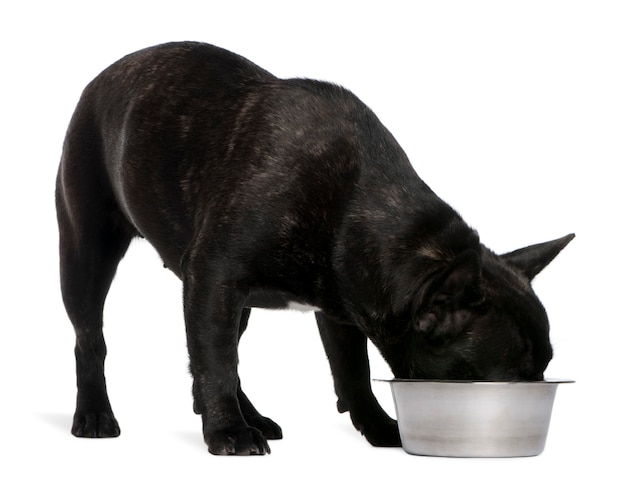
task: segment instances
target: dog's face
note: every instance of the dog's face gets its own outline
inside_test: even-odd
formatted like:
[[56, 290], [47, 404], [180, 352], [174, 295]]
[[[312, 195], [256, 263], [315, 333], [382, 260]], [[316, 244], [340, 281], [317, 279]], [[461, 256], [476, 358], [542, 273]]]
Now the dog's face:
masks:
[[552, 357], [552, 349], [549, 338], [549, 324], [545, 310], [531, 288], [531, 281], [573, 237], [569, 236], [555, 241], [529, 247], [499, 257], [482, 246], [481, 252], [471, 251], [459, 257], [443, 272], [430, 279], [418, 293], [410, 314], [411, 328], [407, 329], [398, 345], [385, 345], [381, 350], [397, 377], [452, 380], [529, 381], [542, 380], [544, 371]]
[[510, 268], [489, 259], [481, 269], [476, 286], [452, 287], [457, 290], [442, 294], [441, 289], [425, 311], [416, 312], [414, 319], [418, 337], [422, 339], [424, 349], [430, 353], [429, 357], [432, 361], [421, 361], [418, 366], [422, 377], [431, 378], [469, 380], [541, 380], [545, 369], [552, 357], [547, 316], [541, 304], [530, 288], [530, 282]]

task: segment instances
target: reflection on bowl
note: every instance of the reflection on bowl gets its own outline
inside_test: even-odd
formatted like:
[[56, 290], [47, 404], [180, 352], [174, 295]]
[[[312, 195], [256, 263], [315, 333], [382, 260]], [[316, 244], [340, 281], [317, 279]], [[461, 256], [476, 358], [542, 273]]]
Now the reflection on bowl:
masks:
[[568, 380], [550, 380], [534, 382], [487, 382], [412, 380], [396, 379], [389, 381], [392, 390], [403, 448], [410, 454], [453, 457], [518, 457], [538, 455], [544, 450], [557, 386], [562, 383], [573, 383]]

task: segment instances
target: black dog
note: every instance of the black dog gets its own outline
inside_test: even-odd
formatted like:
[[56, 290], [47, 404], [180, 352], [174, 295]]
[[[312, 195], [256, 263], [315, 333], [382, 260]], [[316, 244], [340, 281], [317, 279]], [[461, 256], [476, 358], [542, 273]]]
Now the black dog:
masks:
[[375, 115], [351, 93], [332, 84], [302, 79], [280, 80], [234, 53], [201, 43], [178, 43], [153, 47], [127, 56], [104, 71], [85, 90], [69, 126], [57, 181], [56, 199], [60, 236], [61, 286], [66, 309], [75, 329], [78, 396], [72, 434], [85, 437], [113, 437], [120, 433], [107, 396], [104, 373], [105, 343], [102, 332], [103, 305], [116, 269], [133, 236], [145, 237], [159, 252], [165, 265], [183, 281], [185, 318], [195, 412], [202, 415], [204, 438], [213, 454], [269, 454], [267, 439], [282, 438], [280, 426], [258, 413], [241, 389], [237, 371], [237, 348], [252, 307], [289, 308], [295, 302], [313, 307], [333, 374], [340, 412], [349, 411], [354, 424], [373, 445], [400, 445], [397, 425], [380, 407], [371, 391], [366, 344], [368, 337], [384, 356], [396, 377], [453, 379], [540, 380], [552, 354], [547, 316], [529, 283], [571, 239], [573, 235], [499, 256], [482, 246], [476, 233], [418, 177], [401, 148]]

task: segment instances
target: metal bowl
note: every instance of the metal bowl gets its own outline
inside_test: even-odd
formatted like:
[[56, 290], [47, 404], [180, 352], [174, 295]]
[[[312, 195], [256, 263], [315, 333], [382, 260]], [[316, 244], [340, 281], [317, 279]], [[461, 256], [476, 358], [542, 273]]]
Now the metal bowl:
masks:
[[550, 380], [534, 382], [490, 382], [411, 380], [394, 379], [390, 380], [403, 448], [408, 453], [418, 455], [453, 457], [522, 457], [539, 455], [544, 449], [557, 387], [561, 383], [573, 383], [568, 380]]

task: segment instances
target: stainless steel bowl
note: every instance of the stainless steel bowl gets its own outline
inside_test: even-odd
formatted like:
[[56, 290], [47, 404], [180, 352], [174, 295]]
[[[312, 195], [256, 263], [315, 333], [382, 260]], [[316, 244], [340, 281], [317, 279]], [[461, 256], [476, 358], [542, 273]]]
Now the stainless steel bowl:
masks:
[[534, 456], [540, 454], [544, 449], [557, 387], [561, 383], [573, 383], [568, 380], [550, 380], [535, 382], [487, 382], [406, 380], [396, 379], [390, 381], [397, 415], [402, 445], [407, 453], [419, 455], [454, 457], [515, 457]]

